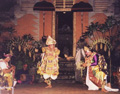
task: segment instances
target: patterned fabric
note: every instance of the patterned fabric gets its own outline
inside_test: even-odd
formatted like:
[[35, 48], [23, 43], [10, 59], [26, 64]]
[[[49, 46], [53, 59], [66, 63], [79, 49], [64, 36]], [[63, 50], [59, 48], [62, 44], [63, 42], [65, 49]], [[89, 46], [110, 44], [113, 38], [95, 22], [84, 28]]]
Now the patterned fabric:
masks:
[[6, 73], [4, 74], [1, 68], [0, 66], [0, 87], [11, 87], [6, 89], [11, 90], [11, 88], [13, 85], [13, 80], [12, 73]]
[[38, 66], [38, 70], [37, 73], [43, 75], [43, 74], [54, 75], [58, 75], [59, 73], [58, 69], [59, 70], [58, 60], [58, 56], [60, 53], [60, 52], [56, 47], [52, 50], [49, 49], [49, 47], [44, 47], [43, 46], [42, 51], [44, 54], [44, 56], [42, 58], [41, 62], [42, 62], [41, 66]]
[[107, 64], [103, 55], [99, 55], [99, 63], [98, 61], [99, 70], [105, 72], [107, 74], [108, 74], [107, 69]]
[[[89, 70], [88, 71], [89, 71], [89, 78], [95, 85], [98, 86], [99, 88], [102, 88], [104, 82], [104, 79], [106, 75], [105, 72], [102, 71], [105, 68], [107, 68], [107, 67], [105, 67], [107, 64], [105, 64], [106, 62], [103, 62], [103, 60], [102, 60], [103, 56], [101, 57], [100, 54], [99, 57], [97, 58], [97, 65], [94, 66], [89, 66]], [[85, 58], [85, 60], [88, 63], [92, 64], [93, 62], [96, 62], [96, 61], [93, 60], [93, 57], [96, 55], [98, 55], [94, 51], [91, 56]], [[104, 65], [103, 64], [104, 64]], [[105, 66], [104, 65], [105, 65]], [[104, 66], [104, 67], [103, 67]]]
[[12, 73], [5, 73], [4, 76], [8, 83], [8, 86], [11, 87], [13, 86], [13, 80]]
[[0, 87], [6, 87], [7, 86], [8, 88], [8, 83], [4, 76], [2, 69], [0, 67]]

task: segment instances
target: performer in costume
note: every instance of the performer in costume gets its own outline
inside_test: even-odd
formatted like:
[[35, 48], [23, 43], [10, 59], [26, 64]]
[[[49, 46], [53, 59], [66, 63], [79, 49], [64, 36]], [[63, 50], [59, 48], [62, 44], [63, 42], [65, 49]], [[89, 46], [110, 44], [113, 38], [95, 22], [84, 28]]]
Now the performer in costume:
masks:
[[51, 81], [52, 80], [58, 79], [57, 78], [57, 77], [59, 73], [59, 72], [58, 57], [60, 53], [60, 50], [59, 49], [55, 47], [56, 41], [49, 36], [48, 37], [46, 41], [46, 43], [47, 47], [43, 47], [42, 50], [43, 53], [41, 63], [42, 61], [42, 64], [38, 66], [38, 70], [37, 73], [41, 75], [43, 75], [43, 78], [46, 80], [44, 81], [48, 86], [45, 88], [52, 88]]
[[[26, 64], [24, 64], [22, 69], [19, 70], [17, 74], [16, 72], [17, 81], [18, 83], [23, 84], [32, 84], [34, 80], [32, 75], [29, 74], [28, 65]], [[32, 74], [32, 71], [31, 72]]]
[[80, 39], [77, 43], [76, 53], [75, 60], [76, 69], [75, 72], [75, 80], [78, 82], [83, 82], [83, 79], [81, 79], [83, 76], [83, 68], [79, 65], [83, 64], [85, 56], [84, 47], [84, 46], [88, 44], [86, 43], [84, 38], [82, 37], [80, 37]]
[[111, 88], [111, 86], [110, 82], [107, 82], [109, 77], [107, 77], [107, 63], [105, 61], [104, 57], [100, 55], [95, 52], [92, 52], [89, 48], [85, 46], [84, 48], [86, 56], [85, 59], [85, 63], [81, 66], [87, 67], [87, 71], [86, 82], [87, 87], [88, 85], [88, 90], [99, 90], [101, 87], [102, 91], [106, 92], [109, 91], [114, 91], [116, 92], [120, 90]]
[[3, 74], [0, 75], [2, 76], [6, 79], [3, 80], [6, 80], [8, 84], [8, 88], [9, 86], [10, 88], [7, 89], [10, 90], [11, 90], [11, 87], [12, 87], [14, 82], [13, 83], [14, 79], [15, 71], [15, 66], [11, 65], [10, 67], [8, 63], [10, 61], [11, 57], [11, 55], [9, 54], [5, 54], [3, 55], [7, 58], [3, 59], [1, 59], [0, 62], [0, 67], [3, 73]]

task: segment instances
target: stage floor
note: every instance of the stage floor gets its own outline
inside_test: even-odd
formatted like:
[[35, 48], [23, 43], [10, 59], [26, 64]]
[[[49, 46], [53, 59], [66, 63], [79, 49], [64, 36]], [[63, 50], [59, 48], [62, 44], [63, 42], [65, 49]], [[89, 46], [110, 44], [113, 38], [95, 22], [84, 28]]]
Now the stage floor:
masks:
[[[103, 92], [99, 90], [97, 91], [89, 91], [87, 90], [87, 86], [79, 83], [55, 83], [54, 81], [53, 86], [54, 87], [50, 89], [46, 89], [45, 87], [46, 85], [45, 83], [41, 83], [37, 84], [39, 83], [29, 84], [17, 84], [15, 88], [14, 94], [106, 94], [106, 93]], [[116, 94], [120, 94], [120, 90], [119, 92], [108, 92], [107, 94]], [[4, 91], [2, 91], [2, 94], [8, 94], [8, 92]]]

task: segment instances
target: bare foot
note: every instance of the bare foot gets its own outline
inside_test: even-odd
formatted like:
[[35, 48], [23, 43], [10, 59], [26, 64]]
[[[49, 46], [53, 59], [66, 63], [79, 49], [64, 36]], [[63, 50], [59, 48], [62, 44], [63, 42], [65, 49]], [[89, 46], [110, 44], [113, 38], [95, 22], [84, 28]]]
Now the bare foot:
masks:
[[109, 92], [105, 89], [103, 87], [101, 91], [105, 92]]
[[51, 87], [53, 86], [49, 85], [44, 88], [53, 88]]
[[44, 80], [45, 83], [47, 83], [47, 80]]

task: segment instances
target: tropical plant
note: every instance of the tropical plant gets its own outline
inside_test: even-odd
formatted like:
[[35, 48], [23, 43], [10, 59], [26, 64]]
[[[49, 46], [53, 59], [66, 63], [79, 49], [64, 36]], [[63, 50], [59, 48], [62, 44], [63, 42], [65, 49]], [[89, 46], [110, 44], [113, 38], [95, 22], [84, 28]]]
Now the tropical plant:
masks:
[[28, 34], [24, 35], [23, 34], [22, 39], [26, 42], [34, 40], [32, 36], [31, 35], [31, 34], [26, 35]]
[[14, 28], [12, 26], [10, 27], [6, 27], [0, 24], [0, 37], [2, 33], [9, 32], [11, 34], [15, 33], [16, 32]]
[[[104, 24], [99, 24], [98, 22], [94, 23], [92, 23], [87, 27], [87, 31], [80, 37], [89, 38], [91, 41], [92, 39], [93, 45], [92, 43], [92, 48], [94, 44], [95, 45], [97, 50], [99, 45], [101, 49], [103, 45], [104, 47], [104, 51], [108, 51], [108, 56], [110, 56], [109, 60], [111, 57], [113, 63], [113, 60], [116, 60], [113, 58], [118, 58], [114, 56], [116, 55], [115, 54], [120, 52], [116, 49], [120, 47], [120, 19], [119, 21], [117, 20], [112, 16], [108, 16], [108, 18], [106, 20]], [[102, 37], [99, 37], [99, 39], [96, 38], [96, 34], [95, 36], [94, 33], [95, 31], [97, 34], [97, 36], [99, 36], [98, 34], [99, 31], [102, 35]], [[119, 55], [120, 57], [120, 54], [117, 54], [117, 56]], [[118, 29], [115, 29], [116, 28]], [[94, 37], [91, 37], [92, 36]], [[113, 54], [110, 54], [111, 53]]]

